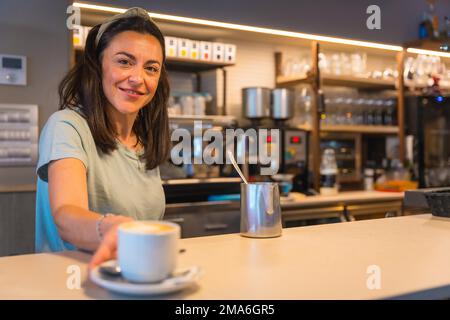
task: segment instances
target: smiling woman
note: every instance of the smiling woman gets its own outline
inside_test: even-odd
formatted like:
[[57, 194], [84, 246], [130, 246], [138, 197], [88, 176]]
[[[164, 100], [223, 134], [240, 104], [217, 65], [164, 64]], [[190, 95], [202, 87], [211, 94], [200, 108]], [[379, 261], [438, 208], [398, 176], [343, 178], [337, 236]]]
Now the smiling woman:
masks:
[[167, 159], [170, 146], [166, 103], [169, 95], [169, 87], [164, 63], [165, 59], [164, 37], [144, 9], [133, 8], [94, 27], [88, 35], [85, 51], [82, 58], [62, 81], [59, 88], [60, 100], [60, 110], [50, 117], [42, 131], [39, 144], [39, 150], [36, 216], [36, 251], [58, 251], [70, 249], [96, 250], [106, 233], [114, 233], [119, 224], [134, 219], [161, 219], [164, 213], [165, 201], [158, 166]]

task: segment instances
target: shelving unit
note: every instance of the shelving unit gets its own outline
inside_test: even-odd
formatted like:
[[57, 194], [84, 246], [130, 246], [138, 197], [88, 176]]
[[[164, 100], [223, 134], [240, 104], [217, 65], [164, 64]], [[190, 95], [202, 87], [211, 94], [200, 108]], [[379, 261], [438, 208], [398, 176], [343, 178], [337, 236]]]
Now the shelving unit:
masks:
[[192, 124], [196, 121], [202, 121], [204, 126], [206, 126], [209, 124], [210, 127], [217, 126], [231, 127], [237, 124], [237, 119], [233, 116], [227, 116], [213, 115], [215, 116], [207, 115], [203, 116], [191, 115], [169, 115], [169, 119], [171, 124], [175, 125]]
[[[380, 90], [391, 89], [395, 89], [395, 81], [393, 80], [380, 79], [357, 77], [348, 75], [344, 75], [340, 76], [329, 74], [325, 74], [321, 76], [321, 84], [329, 86], [341, 86], [352, 87], [362, 89], [376, 89]], [[277, 76], [276, 81], [276, 85], [279, 87], [288, 87], [311, 82], [311, 76], [305, 75], [301, 76]]]
[[288, 87], [297, 85], [301, 84], [310, 83], [311, 81], [311, 77], [307, 75], [291, 76], [287, 76], [279, 75], [277, 76], [276, 77], [276, 86], [279, 87]]
[[172, 57], [167, 57], [166, 61], [166, 65], [169, 71], [170, 70], [184, 72], [201, 72], [224, 68], [227, 67], [234, 66], [234, 63], [230, 63], [209, 61], [196, 60], [192, 59]]
[[[320, 184], [320, 161], [321, 155], [319, 147], [322, 132], [335, 133], [348, 133], [378, 135], [397, 135], [399, 139], [399, 145], [401, 158], [404, 154], [404, 126], [403, 122], [404, 104], [404, 86], [402, 82], [391, 79], [379, 79], [346, 75], [338, 75], [322, 73], [319, 67], [319, 54], [321, 51], [321, 43], [316, 41], [310, 41], [311, 59], [311, 69], [307, 74], [296, 76], [283, 76], [281, 72], [283, 57], [281, 52], [275, 52], [275, 63], [276, 87], [293, 87], [304, 84], [310, 85], [313, 93], [312, 116], [312, 124], [299, 126], [298, 127], [306, 130], [311, 133], [311, 142], [313, 182], [315, 189], [318, 189]], [[334, 86], [354, 88], [360, 90], [380, 91], [385, 90], [396, 90], [398, 99], [397, 110], [398, 126], [352, 125], [328, 125], [320, 123], [320, 114], [321, 112], [319, 102], [323, 86]], [[403, 52], [393, 52], [383, 52], [384, 56], [388, 55], [390, 59], [398, 65], [401, 64], [401, 68], [397, 68], [398, 73], [403, 75]], [[333, 50], [349, 51], [349, 45], [339, 45], [333, 44]], [[371, 48], [370, 53], [378, 53], [376, 49]]]
[[327, 74], [322, 76], [321, 80], [323, 85], [336, 86], [346, 86], [358, 88], [363, 89], [375, 89], [380, 90], [391, 89], [395, 89], [395, 81], [393, 80], [378, 79], [370, 78], [359, 77], [344, 75], [343, 76], [329, 75]]
[[321, 131], [328, 132], [352, 132], [366, 134], [390, 134], [394, 135], [398, 134], [399, 130], [399, 126], [388, 126], [366, 125], [321, 125]]

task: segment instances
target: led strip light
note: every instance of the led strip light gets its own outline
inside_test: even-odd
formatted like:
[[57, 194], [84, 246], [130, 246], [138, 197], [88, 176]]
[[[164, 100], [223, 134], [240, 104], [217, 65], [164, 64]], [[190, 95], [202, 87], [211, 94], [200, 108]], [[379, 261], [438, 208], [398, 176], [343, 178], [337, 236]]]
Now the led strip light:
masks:
[[[404, 49], [400, 46], [392, 45], [347, 39], [317, 35], [295, 32], [273, 29], [228, 23], [192, 18], [170, 15], [154, 13], [148, 13], [153, 18], [163, 20], [181, 22], [199, 25], [209, 26], [235, 30], [247, 31], [252, 32], [282, 36], [303, 39], [320, 41], [325, 42], [350, 45], [394, 51], [401, 51]], [[115, 13], [121, 13], [127, 10], [126, 9], [75, 2], [73, 5], [80, 8]]]
[[450, 53], [428, 50], [413, 48], [408, 48], [407, 51], [409, 53], [421, 54], [428, 55], [432, 55], [441, 57], [450, 58]]

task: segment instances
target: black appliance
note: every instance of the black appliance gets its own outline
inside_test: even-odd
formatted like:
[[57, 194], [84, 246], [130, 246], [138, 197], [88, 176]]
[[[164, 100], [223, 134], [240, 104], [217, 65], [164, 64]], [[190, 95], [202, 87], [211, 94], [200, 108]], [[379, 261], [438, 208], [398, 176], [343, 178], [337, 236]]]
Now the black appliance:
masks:
[[[256, 126], [254, 128], [259, 135], [265, 135], [262, 137], [258, 137], [258, 140], [264, 142], [264, 145], [258, 147], [266, 148], [266, 150], [274, 149], [278, 148], [279, 152], [279, 163], [277, 163], [278, 169], [277, 174], [294, 174], [292, 191], [303, 192], [307, 192], [308, 188], [308, 132], [300, 129], [287, 127], [279, 125], [275, 127], [266, 127]], [[261, 167], [270, 167], [259, 162], [255, 164], [247, 164], [247, 168], [243, 168], [244, 172], [248, 170], [248, 174], [250, 181], [261, 181], [268, 180], [270, 177], [261, 176]], [[276, 139], [270, 134], [272, 130], [279, 130], [279, 139], [278, 146]], [[257, 130], [259, 129], [266, 129], [264, 130]]]
[[412, 153], [413, 172], [419, 183], [419, 188], [441, 187], [450, 186], [450, 96], [436, 95], [434, 96], [410, 96], [406, 97], [405, 110], [405, 118], [406, 134], [413, 136]]

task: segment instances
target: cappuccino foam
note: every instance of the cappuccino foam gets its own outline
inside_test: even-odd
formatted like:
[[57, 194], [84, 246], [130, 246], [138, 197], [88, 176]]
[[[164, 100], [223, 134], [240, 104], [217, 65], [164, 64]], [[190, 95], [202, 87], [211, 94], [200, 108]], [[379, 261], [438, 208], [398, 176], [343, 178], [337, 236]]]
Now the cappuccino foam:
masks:
[[159, 234], [171, 232], [175, 231], [175, 227], [163, 223], [153, 222], [149, 222], [137, 221], [135, 222], [130, 222], [120, 226], [121, 229], [128, 232], [144, 234]]

